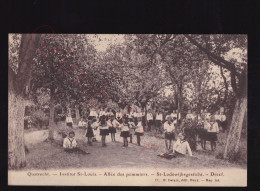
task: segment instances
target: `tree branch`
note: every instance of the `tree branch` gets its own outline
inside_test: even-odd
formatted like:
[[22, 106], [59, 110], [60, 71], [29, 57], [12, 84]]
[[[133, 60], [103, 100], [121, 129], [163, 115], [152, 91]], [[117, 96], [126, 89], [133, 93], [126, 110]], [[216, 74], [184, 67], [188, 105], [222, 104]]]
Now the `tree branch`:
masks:
[[[234, 63], [227, 61], [221, 57], [211, 52], [198, 43], [198, 42], [189, 35], [184, 35], [190, 42], [196, 46], [202, 51], [207, 54], [210, 60], [211, 57], [211, 61], [213, 61], [216, 65], [221, 66], [231, 71], [231, 72], [235, 72], [233, 73], [238, 76], [240, 75], [236, 72], [235, 68]], [[219, 64], [222, 63], [224, 64]]]

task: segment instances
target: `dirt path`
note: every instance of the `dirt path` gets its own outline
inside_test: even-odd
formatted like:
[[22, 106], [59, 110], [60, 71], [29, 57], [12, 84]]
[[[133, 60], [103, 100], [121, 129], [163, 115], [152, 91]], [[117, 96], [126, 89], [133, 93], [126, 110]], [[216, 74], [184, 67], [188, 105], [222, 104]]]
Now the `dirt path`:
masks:
[[[93, 143], [93, 146], [87, 146], [87, 144], [83, 137], [84, 133], [84, 129], [76, 129], [76, 136], [80, 148], [91, 153], [92, 154], [87, 155], [69, 154], [64, 152], [61, 145], [47, 142], [42, 142], [36, 143], [35, 139], [29, 145], [29, 152], [27, 155], [27, 165], [26, 169], [46, 169], [69, 168], [129, 168], [133, 167], [152, 168], [156, 169], [159, 168], [193, 168], [197, 169], [206, 168], [234, 167], [245, 168], [235, 164], [230, 163], [224, 160], [216, 159], [214, 153], [197, 150], [194, 154], [197, 158], [178, 158], [170, 160], [158, 157], [157, 154], [164, 151], [164, 140], [154, 137], [152, 137], [147, 134], [142, 138], [141, 147], [134, 144], [129, 143], [129, 147], [127, 148], [122, 147], [123, 143], [119, 131], [116, 135], [117, 143], [111, 142], [110, 136], [106, 137], [107, 147], [101, 147], [100, 136], [97, 135], [98, 142]], [[32, 134], [40, 136], [40, 132]], [[136, 138], [133, 139], [134, 143], [136, 143]], [[27, 140], [29, 137], [27, 134]]]

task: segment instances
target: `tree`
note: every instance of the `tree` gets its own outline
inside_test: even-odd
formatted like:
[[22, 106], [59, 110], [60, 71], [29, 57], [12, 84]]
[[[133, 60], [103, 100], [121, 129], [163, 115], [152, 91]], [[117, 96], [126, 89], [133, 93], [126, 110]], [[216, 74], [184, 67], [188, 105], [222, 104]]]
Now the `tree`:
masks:
[[[9, 59], [8, 72], [8, 127], [8, 164], [9, 168], [19, 168], [25, 166], [26, 163], [25, 158], [24, 133], [24, 123], [25, 101], [27, 96], [26, 93], [26, 88], [30, 80], [31, 68], [32, 61], [36, 50], [39, 46], [40, 35], [32, 34], [23, 34], [21, 38], [20, 46], [13, 47], [15, 52], [17, 50], [18, 58], [16, 64]], [[15, 42], [9, 42], [16, 44], [19, 39], [14, 39]]]
[[[247, 63], [246, 54], [247, 40], [245, 35], [171, 35], [137, 35], [136, 41], [135, 41], [140, 52], [149, 56], [151, 61], [145, 65], [148, 67], [153, 64], [156, 56], [173, 52], [177, 49], [182, 49], [186, 54], [184, 45], [170, 47], [176, 41], [178, 41], [178, 36], [184, 36], [189, 41], [191, 45], [189, 49], [193, 55], [196, 58], [203, 57], [208, 59], [209, 63], [219, 66], [221, 70], [226, 69], [230, 74], [230, 83], [236, 98], [236, 102], [233, 114], [226, 146], [224, 154], [224, 158], [234, 155], [238, 151], [241, 131], [244, 115], [245, 117], [247, 98]], [[228, 58], [228, 53], [234, 49], [238, 49], [243, 53], [239, 55], [240, 61], [236, 58]], [[222, 75], [225, 85], [225, 96], [224, 101], [227, 97], [227, 83], [225, 75]], [[190, 63], [190, 64], [194, 64], [194, 60]], [[182, 83], [177, 86], [181, 87]], [[198, 55], [194, 55], [196, 51]], [[220, 74], [223, 74], [222, 70]], [[187, 41], [185, 44], [188, 45]]]
[[[58, 35], [54, 38], [52, 34], [46, 34], [42, 35], [42, 39], [47, 47], [42, 50], [38, 50], [36, 53], [36, 58], [34, 59], [33, 76], [31, 87], [33, 95], [38, 88], [45, 88], [49, 90], [50, 98], [49, 105], [50, 111], [49, 124], [49, 139], [53, 140], [54, 130], [54, 107], [56, 103], [66, 102], [67, 111], [71, 110], [71, 108], [74, 104], [76, 111], [76, 118], [79, 119], [79, 109], [78, 105], [82, 100], [82, 94], [90, 85], [89, 81], [84, 78], [87, 73], [83, 70], [89, 65], [89, 63], [94, 61], [94, 56], [95, 52], [92, 46], [88, 44], [84, 35]], [[80, 83], [77, 81], [81, 80]]]
[[117, 97], [124, 101], [123, 102], [131, 107], [134, 105], [145, 110], [146, 112], [146, 106], [149, 101], [150, 100], [158, 95], [160, 90], [164, 87], [165, 82], [164, 77], [156, 65], [152, 67], [145, 71], [142, 70], [144, 63], [149, 62], [148, 58], [144, 55], [142, 55], [137, 51], [132, 39], [127, 35], [123, 44], [119, 46], [111, 46], [108, 50], [111, 59], [107, 58], [107, 64], [109, 59], [113, 63], [113, 68], [116, 68], [119, 81], [114, 84], [118, 91]]
[[[246, 55], [247, 39], [245, 35], [212, 35], [205, 39], [200, 36], [196, 39], [190, 35], [184, 35], [188, 40], [207, 56], [212, 63], [226, 69], [230, 71], [231, 81], [231, 85], [236, 97], [236, 102], [233, 113], [232, 120], [225, 148], [224, 155], [223, 155], [225, 159], [233, 157], [239, 150], [239, 145], [243, 122], [246, 113], [247, 103], [247, 62]], [[238, 59], [230, 59], [224, 58], [223, 54], [235, 48], [241, 49], [245, 53], [240, 62]]]
[[187, 40], [182, 36], [178, 35], [137, 35], [137, 38], [135, 42], [139, 48], [140, 53], [143, 53], [150, 57], [150, 62], [144, 63], [144, 68], [148, 68], [155, 64], [159, 66], [160, 72], [165, 74], [167, 78], [166, 80], [169, 79], [171, 83], [174, 87], [176, 96], [175, 101], [178, 106], [178, 113], [179, 111], [183, 117], [183, 106], [185, 100], [183, 96], [185, 90], [185, 86], [192, 82], [196, 81], [198, 74], [202, 74], [202, 71], [199, 72], [199, 65], [204, 59], [196, 55], [196, 51], [191, 47], [187, 44]]

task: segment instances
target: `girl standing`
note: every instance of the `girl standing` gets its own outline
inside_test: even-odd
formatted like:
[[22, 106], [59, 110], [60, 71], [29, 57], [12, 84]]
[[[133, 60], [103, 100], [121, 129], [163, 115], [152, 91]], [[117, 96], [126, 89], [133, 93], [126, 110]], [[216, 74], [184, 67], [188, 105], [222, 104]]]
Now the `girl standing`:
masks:
[[80, 128], [84, 128], [86, 125], [86, 123], [82, 117], [81, 118], [78, 124], [79, 129]]
[[128, 123], [129, 129], [130, 139], [130, 143], [132, 143], [133, 136], [135, 132], [135, 127], [137, 122], [135, 122], [133, 121], [137, 119], [136, 118], [132, 119], [134, 118], [130, 119]]
[[[167, 120], [164, 124], [165, 138], [166, 152], [168, 152], [171, 148], [173, 139], [174, 141], [175, 139], [175, 133], [174, 135], [175, 127], [173, 121], [170, 115], [169, 117], [168, 115]], [[169, 141], [169, 145], [168, 143]]]
[[122, 130], [120, 136], [123, 137], [123, 141], [124, 143], [123, 147], [128, 147], [128, 139], [126, 138], [130, 137], [128, 124], [126, 119], [123, 123]]
[[123, 117], [121, 112], [118, 110], [116, 113], [116, 119], [121, 125], [123, 121], [122, 122], [122, 117]]
[[211, 115], [210, 120], [210, 128], [208, 130], [208, 139], [210, 140], [211, 144], [211, 150], [214, 151], [215, 151], [216, 147], [217, 135], [218, 132], [219, 134], [219, 130], [218, 125], [213, 115], [212, 117]]
[[156, 116], [156, 132], [160, 131], [158, 132], [162, 133], [161, 128], [163, 117], [163, 115], [161, 111], [159, 111]]
[[139, 147], [140, 145], [140, 137], [143, 136], [144, 132], [142, 121], [142, 116], [138, 116], [137, 119], [138, 123], [137, 121], [137, 126], [135, 130], [135, 134], [137, 137], [137, 143]]
[[119, 110], [116, 114], [116, 119], [119, 123], [121, 125], [117, 128], [121, 131], [121, 127], [123, 123], [123, 116], [121, 112]]
[[67, 115], [66, 120], [66, 125], [71, 128], [72, 128], [73, 121], [71, 115]]
[[111, 138], [112, 142], [116, 142], [115, 138], [116, 128], [118, 128], [120, 124], [119, 123], [115, 118], [115, 116], [113, 115], [111, 115], [110, 118], [107, 123], [109, 127], [109, 133], [111, 133]]
[[208, 131], [210, 127], [209, 119], [205, 117], [204, 116], [203, 129], [201, 131], [201, 136], [200, 134], [202, 148], [205, 150], [206, 150], [206, 141], [208, 138]]
[[99, 123], [96, 118], [93, 118], [93, 124], [92, 122], [91, 126], [93, 130], [93, 133], [94, 137], [92, 139], [93, 143], [94, 142], [98, 141], [96, 139], [96, 137], [99, 125]]
[[88, 124], [85, 135], [88, 139], [88, 145], [92, 146], [92, 138], [94, 137], [93, 128], [92, 130], [92, 125], [94, 122], [94, 120], [90, 121], [88, 121]]
[[102, 143], [103, 148], [104, 146], [108, 146], [105, 144], [105, 139], [108, 134], [109, 136], [109, 132], [106, 120], [106, 117], [105, 116], [101, 116], [100, 121], [100, 127], [99, 125], [100, 130], [100, 134], [102, 138], [101, 137]]
[[106, 113], [107, 119], [108, 121], [113, 114], [114, 116], [113, 110], [110, 108], [108, 108]]
[[101, 110], [99, 113], [99, 118], [104, 115], [106, 115], [106, 113], [102, 107]]
[[98, 118], [98, 112], [97, 114], [96, 110], [92, 109], [91, 108], [89, 116], [89, 120], [92, 120], [94, 118]]
[[153, 115], [151, 111], [151, 110], [150, 108], [147, 114], [147, 118], [148, 124], [149, 125], [148, 130], [151, 131], [153, 123]]
[[176, 110], [173, 110], [172, 114], [171, 112], [171, 116], [173, 119], [175, 116], [178, 121], [178, 117], [176, 111]]

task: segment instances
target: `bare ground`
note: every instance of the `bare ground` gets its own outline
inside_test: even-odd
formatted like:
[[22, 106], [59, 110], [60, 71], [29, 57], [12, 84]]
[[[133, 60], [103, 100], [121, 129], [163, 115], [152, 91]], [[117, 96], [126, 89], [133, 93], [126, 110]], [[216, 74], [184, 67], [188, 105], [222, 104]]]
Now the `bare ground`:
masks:
[[[83, 135], [85, 130], [77, 128], [73, 129], [76, 133], [76, 138], [81, 149], [90, 152], [88, 155], [70, 154], [63, 151], [62, 145], [62, 139], [60, 135], [56, 133], [55, 135], [56, 141], [50, 142], [45, 141], [48, 134], [47, 130], [25, 132], [26, 145], [30, 152], [26, 154], [27, 165], [24, 169], [54, 169], [77, 168], [129, 168], [133, 167], [152, 168], [191, 168], [195, 169], [208, 168], [246, 168], [246, 157], [244, 157], [236, 163], [231, 163], [225, 160], [217, 159], [216, 156], [224, 147], [227, 134], [219, 133], [219, 140], [217, 146], [217, 151], [213, 152], [209, 151], [210, 147], [209, 142], [207, 145], [208, 150], [204, 151], [199, 146], [197, 151], [193, 152], [194, 158], [177, 158], [169, 160], [167, 159], [158, 157], [157, 154], [165, 152], [164, 140], [161, 135], [155, 137], [153, 132], [145, 133], [141, 141], [142, 147], [136, 145], [136, 138], [134, 138], [134, 144], [129, 143], [129, 147], [127, 148], [122, 147], [122, 138], [119, 136], [121, 132], [117, 132], [116, 137], [117, 142], [115, 143], [111, 142], [110, 134], [106, 139], [107, 143], [107, 147], [101, 147], [100, 138], [99, 134], [97, 137], [98, 142], [94, 142], [92, 146], [87, 146], [87, 142]], [[242, 155], [246, 155], [246, 141], [242, 139], [241, 144]]]

